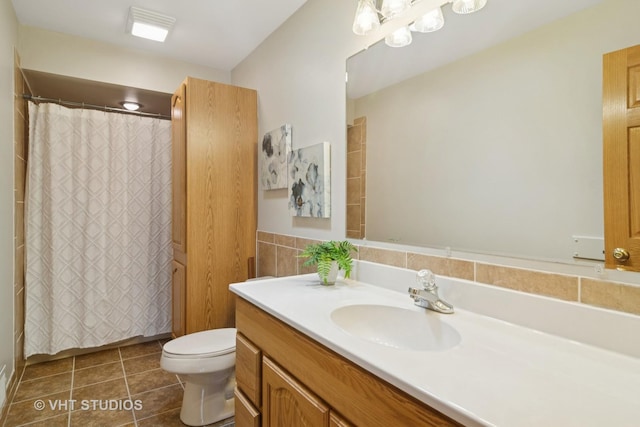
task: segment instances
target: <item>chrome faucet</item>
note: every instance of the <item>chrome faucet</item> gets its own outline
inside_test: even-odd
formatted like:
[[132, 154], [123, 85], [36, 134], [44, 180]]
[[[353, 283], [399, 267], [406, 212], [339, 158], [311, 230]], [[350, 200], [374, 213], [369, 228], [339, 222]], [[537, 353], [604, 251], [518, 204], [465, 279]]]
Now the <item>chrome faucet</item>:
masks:
[[415, 305], [432, 310], [437, 312], [450, 314], [454, 312], [453, 306], [440, 299], [438, 295], [438, 288], [435, 282], [435, 275], [429, 270], [424, 269], [419, 271], [416, 276], [416, 281], [421, 285], [422, 289], [409, 287], [408, 291], [409, 295], [414, 301]]

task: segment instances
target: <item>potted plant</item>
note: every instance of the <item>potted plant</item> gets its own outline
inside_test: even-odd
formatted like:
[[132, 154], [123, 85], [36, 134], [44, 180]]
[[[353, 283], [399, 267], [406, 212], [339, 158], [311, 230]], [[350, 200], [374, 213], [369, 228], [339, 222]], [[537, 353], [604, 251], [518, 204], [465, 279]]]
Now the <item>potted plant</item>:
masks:
[[357, 248], [351, 243], [346, 241], [329, 241], [321, 243], [307, 245], [298, 257], [308, 258], [302, 265], [307, 266], [317, 264], [317, 272], [323, 284], [328, 285], [335, 284], [338, 272], [338, 270], [343, 270], [346, 278], [350, 277], [352, 266], [351, 252], [357, 252]]

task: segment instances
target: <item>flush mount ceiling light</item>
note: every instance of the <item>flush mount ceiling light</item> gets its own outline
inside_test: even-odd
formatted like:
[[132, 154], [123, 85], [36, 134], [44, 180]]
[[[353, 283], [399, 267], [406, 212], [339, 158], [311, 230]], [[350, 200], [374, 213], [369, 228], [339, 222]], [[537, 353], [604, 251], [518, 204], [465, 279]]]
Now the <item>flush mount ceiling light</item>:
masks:
[[[478, 11], [486, 5], [487, 0], [442, 0], [440, 6], [428, 12], [407, 27], [398, 28], [385, 37], [386, 44], [393, 47], [401, 47], [410, 44], [412, 39], [410, 31], [423, 32], [423, 33], [436, 31], [442, 28], [444, 24], [444, 18], [441, 8], [445, 3], [452, 3], [452, 11], [458, 14], [466, 14]], [[387, 22], [404, 14], [422, 0], [359, 0], [353, 25], [353, 33], [360, 35], [366, 35], [379, 28], [382, 23]], [[377, 3], [381, 3], [380, 9], [377, 9]]]
[[127, 32], [135, 36], [161, 42], [165, 41], [169, 31], [175, 22], [175, 18], [147, 10], [132, 6], [130, 8], [127, 23]]
[[139, 103], [130, 101], [124, 101], [120, 103], [124, 108], [130, 111], [136, 111], [142, 106]]

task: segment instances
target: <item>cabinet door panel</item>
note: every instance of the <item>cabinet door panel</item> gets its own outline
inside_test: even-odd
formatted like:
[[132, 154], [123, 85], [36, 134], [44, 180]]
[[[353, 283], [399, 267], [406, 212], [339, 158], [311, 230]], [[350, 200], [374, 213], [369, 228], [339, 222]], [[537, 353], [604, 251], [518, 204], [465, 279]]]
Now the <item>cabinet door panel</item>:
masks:
[[245, 337], [238, 333], [236, 340], [236, 379], [238, 388], [243, 392], [254, 405], [259, 407], [261, 403], [261, 351]]
[[317, 427], [327, 427], [329, 423], [329, 408], [305, 387], [299, 383], [267, 357], [263, 357], [263, 427], [289, 427], [294, 426]]
[[186, 87], [183, 83], [178, 90], [172, 97], [172, 109], [171, 113], [172, 117], [172, 240], [174, 250], [184, 253], [186, 249], [186, 137], [186, 112], [185, 105]]
[[248, 278], [247, 259], [255, 257], [256, 237], [256, 181], [255, 173], [257, 141], [256, 112], [256, 91], [187, 77], [186, 84], [187, 143], [186, 148], [186, 183], [187, 187], [186, 208], [187, 275], [188, 279], [186, 333], [235, 326], [234, 312], [235, 298], [228, 288], [229, 284], [244, 281]]
[[235, 401], [235, 427], [260, 427], [260, 413], [251, 403], [243, 393], [237, 389], [234, 391]]
[[173, 260], [172, 292], [172, 334], [174, 338], [184, 335], [185, 331], [185, 322], [186, 274], [186, 270], [185, 266]]

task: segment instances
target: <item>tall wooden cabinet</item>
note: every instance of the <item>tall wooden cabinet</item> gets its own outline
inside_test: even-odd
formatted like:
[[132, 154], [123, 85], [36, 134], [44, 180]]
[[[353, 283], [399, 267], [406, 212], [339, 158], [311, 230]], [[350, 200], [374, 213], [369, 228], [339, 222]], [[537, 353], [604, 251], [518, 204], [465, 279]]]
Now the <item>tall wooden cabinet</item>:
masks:
[[228, 289], [228, 284], [246, 280], [253, 274], [255, 257], [256, 209], [257, 97], [254, 90], [187, 77], [172, 97], [173, 161], [172, 165], [173, 189], [173, 215], [172, 232], [174, 256], [173, 270], [172, 333], [177, 336], [209, 329], [234, 326], [235, 299]]

